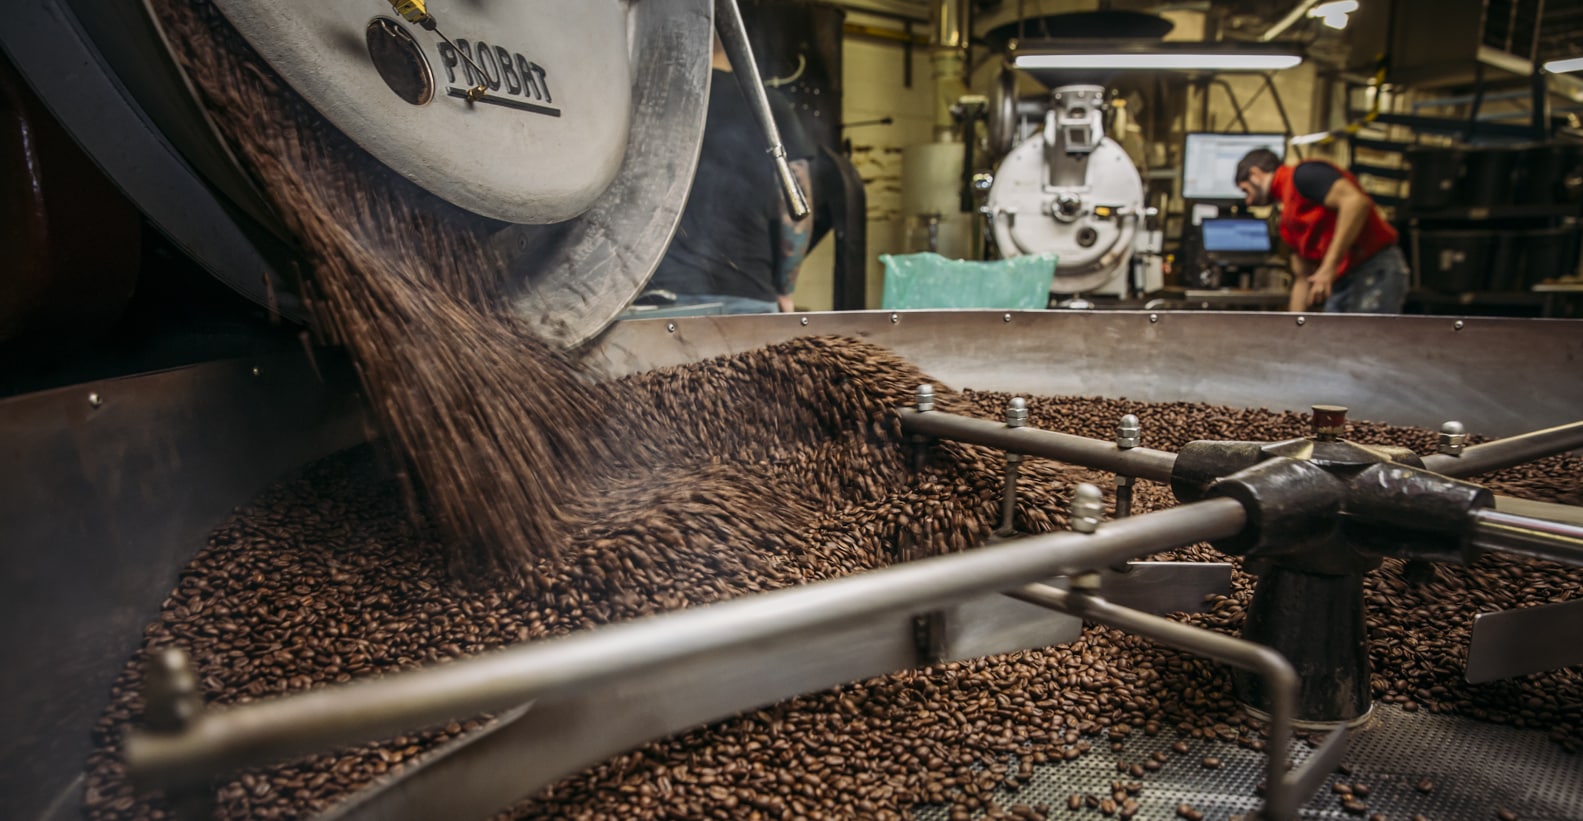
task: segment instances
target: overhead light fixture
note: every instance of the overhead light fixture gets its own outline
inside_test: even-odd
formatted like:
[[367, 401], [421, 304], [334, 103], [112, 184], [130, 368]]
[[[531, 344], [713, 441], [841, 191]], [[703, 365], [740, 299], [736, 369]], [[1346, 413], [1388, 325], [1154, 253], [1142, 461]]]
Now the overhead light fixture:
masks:
[[1015, 62], [1017, 68], [1028, 70], [1074, 70], [1078, 69], [1135, 70], [1263, 71], [1281, 70], [1300, 65], [1302, 58], [1296, 55], [1259, 55], [1209, 52], [1193, 53], [1151, 54], [1094, 52], [1069, 54], [1035, 54], [1019, 55]]
[[1308, 17], [1320, 19], [1327, 27], [1338, 30], [1346, 29], [1349, 19], [1348, 14], [1356, 11], [1359, 7], [1357, 0], [1334, 0], [1330, 2], [1321, 3], [1308, 10]]
[[1111, 70], [1157, 70], [1223, 72], [1284, 70], [1299, 65], [1304, 58], [1289, 48], [1259, 43], [1223, 41], [1219, 42], [1152, 42], [1084, 40], [1020, 40], [1011, 44], [1015, 67], [1030, 71]]
[[1291, 145], [1296, 146], [1303, 146], [1320, 143], [1330, 139], [1335, 136], [1336, 132], [1330, 131], [1322, 131], [1292, 137], [1290, 140]]
[[1557, 74], [1573, 72], [1583, 70], [1583, 57], [1565, 59], [1549, 61], [1543, 64], [1543, 68], [1547, 73]]

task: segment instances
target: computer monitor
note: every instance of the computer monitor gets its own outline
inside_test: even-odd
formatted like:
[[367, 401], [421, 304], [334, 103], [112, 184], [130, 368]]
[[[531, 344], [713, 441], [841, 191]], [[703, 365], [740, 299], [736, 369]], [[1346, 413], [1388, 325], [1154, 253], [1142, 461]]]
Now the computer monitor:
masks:
[[1235, 173], [1238, 162], [1250, 151], [1261, 148], [1268, 149], [1283, 158], [1286, 139], [1283, 134], [1207, 133], [1189, 133], [1186, 138], [1183, 166], [1182, 197], [1188, 200], [1241, 200], [1245, 197], [1235, 184]]
[[1202, 250], [1209, 255], [1268, 255], [1272, 249], [1268, 225], [1264, 220], [1249, 218], [1219, 218], [1203, 220], [1202, 225]]

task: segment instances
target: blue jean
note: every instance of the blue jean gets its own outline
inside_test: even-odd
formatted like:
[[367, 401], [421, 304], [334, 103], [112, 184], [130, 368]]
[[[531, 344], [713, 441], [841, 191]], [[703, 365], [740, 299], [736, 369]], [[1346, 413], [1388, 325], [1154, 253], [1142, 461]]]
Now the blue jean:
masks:
[[1335, 282], [1332, 292], [1326, 301], [1324, 311], [1329, 312], [1384, 314], [1401, 313], [1410, 281], [1408, 265], [1400, 247], [1393, 245], [1349, 270], [1345, 276]]

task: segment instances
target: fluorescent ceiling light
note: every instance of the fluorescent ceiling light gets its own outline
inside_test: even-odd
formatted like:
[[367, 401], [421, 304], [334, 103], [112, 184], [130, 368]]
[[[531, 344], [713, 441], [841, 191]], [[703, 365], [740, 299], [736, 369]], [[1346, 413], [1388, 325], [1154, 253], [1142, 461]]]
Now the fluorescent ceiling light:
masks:
[[1312, 18], [1319, 18], [1328, 27], [1339, 30], [1344, 29], [1348, 23], [1348, 15], [1358, 9], [1359, 5], [1357, 0], [1333, 0], [1333, 2], [1322, 3], [1309, 10], [1308, 16]]
[[1557, 74], [1572, 72], [1583, 70], [1583, 57], [1572, 58], [1559, 60], [1553, 60], [1545, 63], [1543, 67], [1546, 72]]
[[1156, 53], [1097, 52], [1093, 53], [1021, 54], [1016, 57], [1015, 66], [1024, 70], [1133, 69], [1199, 70], [1206, 71], [1270, 71], [1290, 68], [1302, 63], [1302, 56], [1287, 54], [1190, 53], [1186, 52]]
[[1290, 143], [1294, 146], [1301, 146], [1319, 143], [1324, 141], [1332, 136], [1332, 132], [1326, 131], [1295, 136], [1290, 139]]

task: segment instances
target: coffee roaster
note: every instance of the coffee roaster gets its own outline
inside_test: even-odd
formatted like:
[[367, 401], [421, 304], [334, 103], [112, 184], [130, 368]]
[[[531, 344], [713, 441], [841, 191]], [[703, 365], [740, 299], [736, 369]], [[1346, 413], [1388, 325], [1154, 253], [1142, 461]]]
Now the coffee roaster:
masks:
[[[128, 743], [128, 764], [142, 784], [196, 797], [221, 773], [489, 711], [496, 720], [330, 809], [328, 818], [482, 817], [577, 770], [655, 738], [795, 695], [929, 662], [1076, 640], [1086, 622], [1112, 625], [1247, 670], [1239, 695], [1269, 722], [1269, 750], [1228, 749], [1221, 768], [1163, 774], [1150, 788], [1167, 813], [1180, 797], [1217, 816], [1261, 809], [1272, 817], [1340, 817], [1335, 803], [1314, 804], [1343, 754], [1374, 781], [1378, 811], [1421, 806], [1431, 818], [1482, 817], [1514, 804], [1533, 817], [1578, 817], [1583, 801], [1577, 762], [1538, 734], [1374, 704], [1355, 690], [1357, 642], [1380, 641], [1345, 622], [1357, 582], [1385, 554], [1427, 563], [1460, 561], [1491, 549], [1577, 566], [1576, 510], [1494, 497], [1466, 480], [1504, 464], [1577, 448], [1583, 326], [1555, 321], [1192, 313], [878, 312], [628, 321], [606, 327], [663, 248], [696, 149], [711, 7], [679, 0], [643, 0], [561, 19], [561, 34], [526, 46], [545, 18], [494, 19], [482, 6], [428, 4], [437, 25], [409, 24], [399, 8], [302, 5], [299, 14], [255, 14], [235, 0], [218, 4], [284, 75], [334, 54], [324, 73], [306, 71], [301, 92], [352, 134], [362, 118], [418, 110], [441, 125], [376, 131], [366, 148], [455, 205], [489, 216], [539, 254], [524, 270], [523, 314], [601, 374], [617, 378], [818, 333], [860, 337], [898, 352], [953, 388], [1298, 409], [1333, 402], [1364, 418], [1445, 430], [1437, 455], [1350, 445], [1333, 408], [1316, 409], [1313, 435], [1286, 442], [1209, 442], [1166, 453], [1123, 418], [1115, 440], [1099, 441], [1031, 428], [1014, 402], [1003, 421], [957, 417], [934, 408], [928, 390], [894, 398], [901, 425], [920, 440], [964, 440], [1007, 451], [1006, 496], [1015, 495], [1018, 459], [1052, 458], [1115, 472], [1119, 487], [1169, 482], [1183, 505], [1133, 517], [1077, 492], [1072, 532], [999, 540], [979, 549], [528, 645], [450, 664], [222, 710], [206, 709], [180, 655], [159, 655], [143, 696], [157, 720]], [[209, 529], [277, 476], [370, 436], [355, 374], [332, 348], [310, 347], [113, 376], [0, 399], [0, 450], [10, 458], [0, 511], [9, 551], [5, 611], [17, 645], [0, 726], [10, 738], [0, 788], [7, 817], [76, 818], [89, 733], [113, 678]], [[56, 114], [142, 209], [219, 278], [290, 318], [301, 315], [262, 214], [248, 215], [245, 175], [198, 162], [200, 128], [151, 40], [101, 5], [84, 0], [19, 8], [0, 39]], [[1157, 614], [1196, 608], [1229, 571], [1126, 566], [1128, 559], [1204, 540], [1258, 564], [1275, 600], [1240, 638], [1193, 629]], [[1575, 602], [1518, 625], [1534, 643], [1473, 648], [1468, 677], [1493, 679], [1578, 663]], [[462, 117], [509, 115], [564, 183], [546, 194], [529, 167], [514, 181], [478, 152], [424, 144], [438, 131], [477, 147], [492, 139]], [[1027, 787], [1056, 796], [1101, 791], [1117, 772], [1099, 759], [1037, 771]], [[605, 47], [603, 89], [557, 86], [583, 28]], [[572, 107], [586, 95], [606, 103], [600, 145], [551, 136], [556, 126], [584, 134]], [[407, 56], [383, 72], [348, 55], [373, 43]], [[1323, 743], [1282, 755], [1289, 732], [1310, 725], [1332, 730]], [[1286, 607], [1275, 585], [1322, 591], [1320, 611]], [[433, 71], [432, 93], [401, 78], [420, 52]], [[455, 186], [456, 175], [489, 176], [498, 188]], [[1412, 793], [1425, 777], [1440, 782], [1432, 802]], [[521, 4], [509, 14], [555, 14], [550, 4]], [[1161, 740], [1138, 739], [1128, 756], [1147, 755]], [[1469, 447], [1468, 431], [1499, 440]], [[565, 106], [554, 116], [517, 106]]]
[[[1054, 252], [1060, 259], [1054, 290], [1063, 293], [1092, 293], [1124, 296], [1150, 288], [1132, 285], [1129, 279], [1135, 257], [1158, 249], [1159, 233], [1146, 212], [1142, 179], [1130, 156], [1104, 130], [1105, 115], [1110, 103], [1103, 85], [1060, 85], [1051, 90], [1043, 130], [1011, 148], [997, 167], [985, 206], [998, 249], [1004, 257]], [[996, 134], [1015, 131], [1015, 81], [1009, 70], [997, 83], [990, 117], [1008, 120], [991, 129]]]

